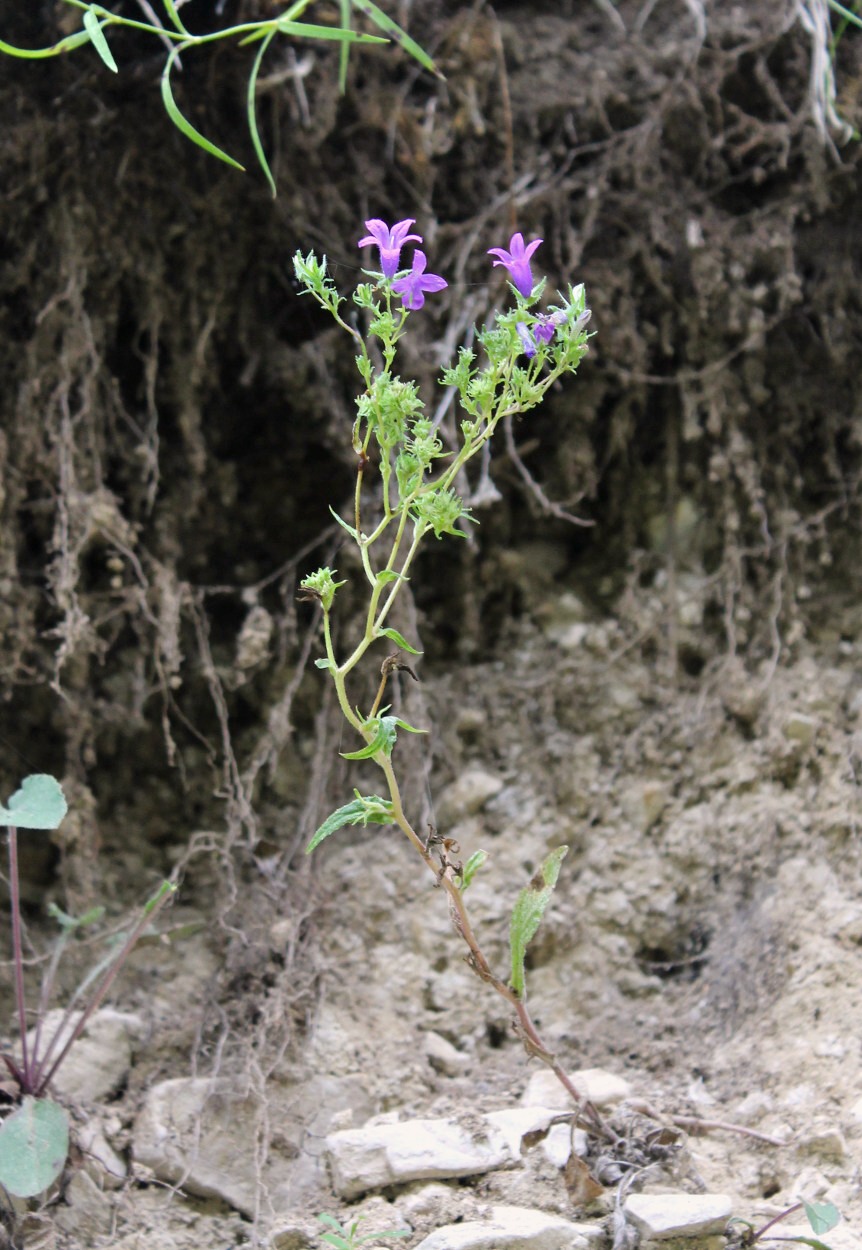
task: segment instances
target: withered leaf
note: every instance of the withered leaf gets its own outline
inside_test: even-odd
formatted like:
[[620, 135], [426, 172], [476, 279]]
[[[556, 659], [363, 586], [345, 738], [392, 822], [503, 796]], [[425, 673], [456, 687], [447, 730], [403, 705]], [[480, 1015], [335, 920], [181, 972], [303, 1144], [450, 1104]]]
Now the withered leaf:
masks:
[[596, 1179], [585, 1162], [577, 1155], [571, 1154], [564, 1170], [564, 1180], [570, 1199], [575, 1207], [581, 1207], [586, 1206], [604, 1193], [603, 1187]]

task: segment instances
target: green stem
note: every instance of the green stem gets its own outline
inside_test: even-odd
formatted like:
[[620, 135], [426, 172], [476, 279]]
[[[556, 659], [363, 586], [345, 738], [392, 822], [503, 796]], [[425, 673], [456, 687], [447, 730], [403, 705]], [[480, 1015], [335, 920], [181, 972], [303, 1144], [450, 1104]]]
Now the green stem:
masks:
[[[23, 971], [23, 956], [21, 926], [19, 880], [17, 848], [17, 828], [9, 827], [7, 831], [9, 866], [9, 878], [12, 931], [15, 994], [21, 1043], [22, 1061], [21, 1074], [28, 1083], [30, 1076], [29, 1067]], [[33, 1091], [26, 1089], [22, 1092], [28, 1093]]]

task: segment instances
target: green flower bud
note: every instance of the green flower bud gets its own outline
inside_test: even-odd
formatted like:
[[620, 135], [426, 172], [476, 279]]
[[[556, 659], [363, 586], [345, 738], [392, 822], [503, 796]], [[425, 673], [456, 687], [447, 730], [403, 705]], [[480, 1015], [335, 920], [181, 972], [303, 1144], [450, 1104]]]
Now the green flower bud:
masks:
[[302, 580], [300, 584], [301, 589], [307, 593], [301, 597], [319, 601], [326, 612], [330, 610], [334, 597], [336, 589], [344, 585], [344, 581], [338, 582], [334, 580], [334, 571], [324, 566]]

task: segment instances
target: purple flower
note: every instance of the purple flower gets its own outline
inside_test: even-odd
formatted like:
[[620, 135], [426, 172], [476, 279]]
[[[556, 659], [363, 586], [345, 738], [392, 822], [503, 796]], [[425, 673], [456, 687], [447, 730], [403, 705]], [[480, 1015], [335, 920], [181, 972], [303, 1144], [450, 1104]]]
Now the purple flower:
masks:
[[503, 265], [508, 269], [513, 284], [523, 297], [527, 298], [532, 294], [533, 282], [529, 259], [544, 240], [536, 238], [525, 247], [522, 233], [518, 232], [513, 235], [510, 241], [509, 250], [498, 248], [489, 249], [488, 254], [497, 257], [493, 262], [494, 266]]
[[423, 242], [421, 235], [408, 233], [410, 226], [414, 223], [414, 219], [406, 219], [398, 222], [390, 228], [381, 219], [371, 219], [364, 222], [369, 234], [360, 240], [358, 246], [376, 245], [379, 249], [381, 268], [385, 278], [393, 278], [398, 270], [401, 250], [405, 243], [409, 241]]
[[528, 358], [532, 359], [537, 354], [537, 347], [534, 339], [524, 322], [516, 322], [516, 330], [520, 339], [524, 353]]
[[533, 328], [533, 333], [536, 340], [546, 346], [553, 338], [557, 327], [552, 316], [548, 315], [541, 315], [537, 320]]
[[425, 304], [425, 292], [434, 292], [445, 288], [449, 285], [443, 278], [437, 275], [425, 273], [427, 259], [425, 253], [418, 249], [414, 251], [412, 268], [410, 273], [392, 283], [392, 291], [401, 296], [405, 308], [409, 310], [418, 310]]

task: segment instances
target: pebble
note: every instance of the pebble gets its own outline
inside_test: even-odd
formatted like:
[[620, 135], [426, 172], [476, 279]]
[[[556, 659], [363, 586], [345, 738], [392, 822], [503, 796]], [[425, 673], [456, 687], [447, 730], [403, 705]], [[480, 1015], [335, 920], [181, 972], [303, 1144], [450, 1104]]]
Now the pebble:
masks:
[[461, 1074], [469, 1064], [469, 1058], [454, 1046], [441, 1035], [433, 1031], [429, 1031], [424, 1035], [423, 1048], [426, 1056], [431, 1067], [442, 1074], [453, 1077]]
[[624, 1208], [627, 1219], [643, 1236], [658, 1240], [722, 1233], [732, 1215], [732, 1201], [727, 1195], [670, 1193], [666, 1194], [634, 1194], [625, 1199]]
[[597, 1250], [604, 1242], [604, 1233], [600, 1225], [574, 1223], [558, 1216], [534, 1209], [509, 1206], [494, 1206], [489, 1219], [447, 1225], [436, 1230], [420, 1242], [415, 1250]]
[[[594, 1068], [573, 1071], [567, 1074], [578, 1092], [588, 1099], [597, 1107], [606, 1107], [615, 1105], [631, 1095], [631, 1085], [627, 1080], [605, 1070]], [[522, 1105], [547, 1107], [557, 1110], [572, 1110], [571, 1097], [551, 1070], [543, 1069], [533, 1074], [521, 1099]]]

